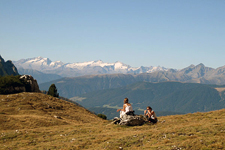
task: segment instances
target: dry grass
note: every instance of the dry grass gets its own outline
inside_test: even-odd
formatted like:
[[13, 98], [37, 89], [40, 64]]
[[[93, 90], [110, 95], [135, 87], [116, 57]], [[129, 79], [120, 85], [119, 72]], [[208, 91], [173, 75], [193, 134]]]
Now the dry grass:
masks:
[[[198, 113], [182, 115], [159, 117], [160, 122], [155, 125], [147, 124], [141, 126], [129, 127], [109, 124], [111, 122], [102, 120], [88, 111], [73, 104], [43, 94], [33, 93], [21, 93], [7, 96], [0, 95], [0, 149], [68, 149], [141, 149], [171, 149], [206, 149], [225, 149], [225, 109], [206, 113]], [[62, 117], [62, 119], [55, 118], [54, 115]], [[163, 119], [166, 121], [162, 123]]]

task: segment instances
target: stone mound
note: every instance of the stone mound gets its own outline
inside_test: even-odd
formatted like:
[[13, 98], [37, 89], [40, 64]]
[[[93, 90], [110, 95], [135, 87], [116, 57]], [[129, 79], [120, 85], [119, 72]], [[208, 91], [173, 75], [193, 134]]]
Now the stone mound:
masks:
[[118, 117], [114, 118], [114, 119], [112, 123], [115, 124], [130, 126], [138, 126], [142, 125], [147, 121], [145, 117], [141, 115], [128, 115], [126, 114], [121, 117], [123, 118], [116, 118]]

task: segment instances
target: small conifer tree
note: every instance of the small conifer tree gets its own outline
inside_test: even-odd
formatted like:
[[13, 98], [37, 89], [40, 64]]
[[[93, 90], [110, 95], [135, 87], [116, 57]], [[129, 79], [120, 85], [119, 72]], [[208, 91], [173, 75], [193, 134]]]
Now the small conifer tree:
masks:
[[56, 84], [51, 84], [51, 86], [50, 86], [47, 94], [52, 96], [55, 97], [59, 97], [59, 93], [57, 93], [57, 89], [55, 85]]

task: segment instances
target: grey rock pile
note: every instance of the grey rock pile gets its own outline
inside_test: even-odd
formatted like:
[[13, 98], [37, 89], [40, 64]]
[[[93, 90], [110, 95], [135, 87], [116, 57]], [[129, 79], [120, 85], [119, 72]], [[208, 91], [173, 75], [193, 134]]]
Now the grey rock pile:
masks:
[[116, 118], [118, 117], [114, 118], [114, 119], [112, 123], [115, 124], [130, 126], [138, 126], [142, 125], [147, 121], [145, 117], [141, 115], [128, 115], [126, 114], [121, 117], [123, 118]]

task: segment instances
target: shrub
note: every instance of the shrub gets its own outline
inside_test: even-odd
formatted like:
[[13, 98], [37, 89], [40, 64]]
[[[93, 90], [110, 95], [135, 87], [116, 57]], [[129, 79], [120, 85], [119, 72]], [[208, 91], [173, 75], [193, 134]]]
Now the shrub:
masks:
[[26, 89], [26, 91], [30, 91], [30, 85], [24, 80], [20, 80], [19, 77], [20, 79], [20, 75], [15, 76], [12, 75], [8, 76], [0, 76], [0, 94], [15, 94], [13, 93], [20, 92], [15, 90], [15, 91], [8, 90], [12, 87], [14, 88], [15, 87], [25, 87]]
[[106, 120], [107, 118], [107, 116], [103, 114], [98, 114], [97, 116], [101, 118]]

